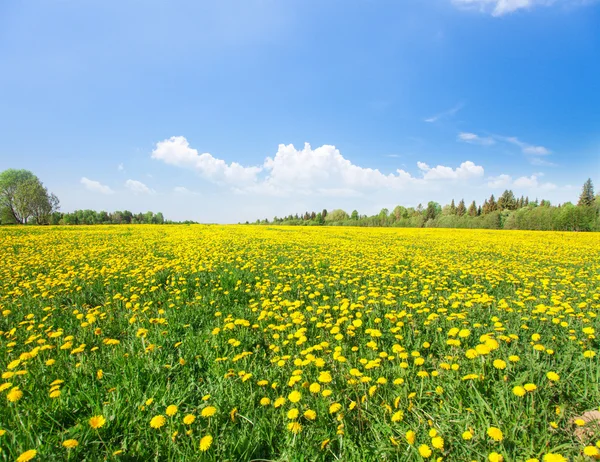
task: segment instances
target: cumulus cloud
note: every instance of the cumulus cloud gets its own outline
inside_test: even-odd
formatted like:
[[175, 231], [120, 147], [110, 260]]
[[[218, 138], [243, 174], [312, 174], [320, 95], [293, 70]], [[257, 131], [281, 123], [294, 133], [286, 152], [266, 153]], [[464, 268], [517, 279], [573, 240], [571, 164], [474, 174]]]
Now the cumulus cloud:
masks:
[[490, 137], [482, 137], [472, 133], [464, 132], [458, 133], [457, 139], [460, 141], [472, 144], [485, 145], [491, 145], [495, 143], [494, 139]]
[[190, 147], [189, 143], [185, 137], [181, 136], [175, 136], [157, 143], [151, 155], [153, 158], [175, 166], [189, 168], [193, 169], [206, 178], [219, 183], [230, 183], [235, 184], [252, 182], [256, 180], [256, 175], [263, 170], [259, 167], [244, 167], [238, 163], [234, 162], [227, 164], [224, 160], [218, 159], [207, 153], [199, 154], [197, 150]]
[[80, 183], [84, 185], [87, 189], [91, 191], [96, 192], [103, 194], [112, 194], [115, 192], [108, 186], [104, 185], [97, 181], [89, 179], [85, 177], [81, 177]]
[[556, 189], [556, 185], [549, 182], [542, 183], [538, 180], [543, 176], [543, 173], [537, 173], [530, 176], [522, 176], [514, 179], [509, 175], [503, 174], [496, 177], [492, 177], [488, 178], [488, 186], [492, 188], [505, 189], [512, 188], [523, 189], [527, 189], [551, 190]]
[[[273, 157], [266, 157], [262, 165], [255, 167], [245, 167], [234, 162], [229, 164], [207, 153], [199, 155], [197, 150], [190, 147], [186, 139], [182, 137], [173, 137], [167, 140], [159, 142], [152, 153], [152, 157], [170, 164], [192, 169], [199, 172], [201, 176], [216, 183], [227, 184], [235, 194], [259, 193], [265, 195], [286, 197], [291, 196], [310, 196], [351, 197], [378, 190], [400, 190], [409, 188], [426, 190], [431, 181], [450, 180], [464, 180], [483, 176], [484, 169], [470, 161], [463, 162], [459, 167], [455, 168], [440, 165], [431, 168], [424, 162], [417, 163], [420, 175], [414, 176], [401, 168], [387, 174], [377, 169], [359, 166], [346, 159], [334, 145], [324, 145], [313, 149], [307, 142], [301, 150], [292, 145], [281, 144]], [[218, 167], [206, 168], [207, 163]]]
[[423, 178], [426, 180], [430, 180], [449, 179], [454, 180], [458, 179], [463, 180], [480, 177], [484, 175], [484, 170], [482, 166], [479, 166], [470, 161], [462, 162], [461, 165], [455, 169], [445, 166], [438, 165], [438, 166], [431, 168], [426, 164], [418, 161], [418, 168], [424, 172], [425, 172]]
[[130, 179], [128, 179], [125, 183], [125, 187], [130, 190], [136, 194], [152, 194], [155, 192], [143, 183], [139, 181]]
[[492, 188], [501, 188], [506, 187], [510, 185], [512, 181], [512, 177], [510, 175], [502, 174], [501, 175], [494, 177], [489, 177], [488, 180], [488, 186]]

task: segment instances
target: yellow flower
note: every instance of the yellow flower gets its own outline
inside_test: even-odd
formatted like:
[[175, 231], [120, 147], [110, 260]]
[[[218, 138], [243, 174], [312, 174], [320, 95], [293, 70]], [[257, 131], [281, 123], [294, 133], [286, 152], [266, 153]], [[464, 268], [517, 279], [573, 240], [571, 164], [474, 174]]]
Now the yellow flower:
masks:
[[498, 359], [497, 359], [493, 361], [493, 366], [497, 369], [501, 369], [499, 370], [505, 369], [507, 365], [505, 361]]
[[300, 401], [301, 397], [301, 393], [297, 391], [292, 391], [288, 396], [288, 400], [293, 403], [296, 403]]
[[205, 418], [207, 418], [211, 417], [215, 415], [217, 410], [216, 407], [212, 406], [208, 406], [204, 408], [203, 408], [201, 412], [201, 416]]
[[600, 458], [600, 449], [594, 446], [586, 446], [584, 449], [584, 455], [598, 459]]
[[286, 399], [282, 397], [278, 397], [273, 404], [274, 407], [276, 408], [281, 407], [284, 403], [285, 405]]
[[299, 410], [295, 408], [293, 408], [288, 411], [287, 416], [288, 419], [293, 420], [297, 419], [299, 415]]
[[66, 448], [73, 448], [78, 446], [79, 444], [77, 440], [73, 439], [69, 439], [64, 441], [63, 440], [62, 446]]
[[439, 436], [434, 436], [431, 441], [432, 445], [434, 448], [442, 450], [444, 447], [444, 442], [443, 438]]
[[260, 404], [262, 406], [266, 406], [270, 404], [271, 400], [267, 397], [263, 397], [262, 399], [261, 397]]
[[310, 385], [309, 390], [311, 393], [316, 394], [320, 392], [321, 388], [320, 384], [315, 382]]
[[402, 410], [400, 410], [393, 414], [391, 418], [392, 422], [398, 422], [402, 420], [404, 416], [404, 414]]
[[158, 429], [165, 425], [166, 421], [165, 417], [162, 415], [157, 415], [152, 418], [150, 422], [150, 426], [153, 428]]
[[432, 452], [432, 451], [428, 445], [424, 444], [423, 444], [419, 446], [418, 450], [420, 455], [424, 458], [428, 458], [431, 456]]
[[488, 457], [489, 462], [503, 462], [504, 459], [502, 455], [498, 453], [494, 452], [493, 452], [489, 454]]
[[17, 387], [13, 387], [10, 391], [6, 396], [8, 401], [11, 402], [15, 402], [21, 399], [23, 395], [23, 392]]
[[532, 383], [528, 383], [524, 385], [524, 387], [527, 392], [531, 392], [536, 390], [537, 388], [538, 387], [534, 384]]
[[50, 398], [56, 398], [60, 396], [61, 395], [61, 391], [59, 390], [54, 390], [49, 393]]
[[329, 383], [332, 381], [332, 377], [330, 373], [331, 372], [325, 371], [323, 372], [321, 372], [318, 378], [318, 381], [322, 383]]
[[414, 431], [410, 430], [406, 432], [405, 437], [407, 441], [410, 445], [414, 445], [416, 437], [416, 435]]
[[167, 416], [171, 416], [175, 415], [178, 411], [178, 410], [177, 406], [173, 405], [169, 405], [166, 409], [165, 414], [166, 412]]
[[315, 411], [310, 409], [308, 409], [303, 414], [306, 419], [314, 421], [315, 420], [317, 415]]
[[104, 374], [102, 369], [100, 369], [98, 370], [96, 375], [98, 380], [102, 379], [103, 378], [103, 374]]
[[16, 459], [16, 462], [26, 462], [32, 460], [37, 455], [37, 451], [35, 449], [31, 449], [24, 452]]
[[98, 415], [90, 418], [88, 422], [91, 428], [96, 429], [100, 428], [105, 425], [106, 421], [106, 420], [103, 415]]
[[183, 419], [183, 423], [187, 425], [191, 425], [196, 419], [196, 416], [192, 414], [187, 414]]
[[468, 430], [464, 432], [463, 431], [462, 436], [463, 440], [471, 440], [473, 438], [473, 434], [469, 431]]
[[342, 405], [338, 403], [334, 403], [330, 405], [329, 409], [329, 413], [332, 414], [337, 413], [342, 407]]
[[553, 382], [557, 382], [560, 378], [560, 376], [555, 372], [551, 371], [546, 374], [546, 375], [549, 380]]
[[299, 422], [295, 421], [293, 422], [288, 423], [287, 427], [289, 431], [295, 434], [297, 434], [302, 430], [302, 426]]
[[585, 425], [585, 421], [582, 419], [575, 419], [574, 421], [575, 425], [579, 426], [583, 426]]
[[211, 435], [207, 435], [201, 438], [199, 447], [200, 451], [204, 452], [208, 450], [212, 444], [213, 440], [213, 438]]
[[495, 427], [489, 427], [487, 431], [487, 435], [494, 440], [499, 442], [503, 440], [503, 434], [501, 430], [499, 428]]
[[543, 462], [568, 462], [568, 459], [563, 456], [559, 454], [551, 453], [547, 454], [542, 457]]
[[521, 397], [525, 395], [526, 393], [526, 389], [520, 386], [515, 386], [512, 390], [513, 394], [519, 397]]

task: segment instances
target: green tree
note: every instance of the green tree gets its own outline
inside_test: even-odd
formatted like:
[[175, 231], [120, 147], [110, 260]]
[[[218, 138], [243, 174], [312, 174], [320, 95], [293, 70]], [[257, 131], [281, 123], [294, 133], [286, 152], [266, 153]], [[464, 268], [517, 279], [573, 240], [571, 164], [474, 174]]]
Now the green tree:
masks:
[[498, 200], [498, 210], [515, 210], [517, 207], [517, 202], [513, 193], [512, 190], [505, 190]]
[[594, 191], [593, 184], [591, 178], [587, 178], [589, 179], [584, 183], [580, 197], [577, 206], [590, 206], [594, 205]]
[[358, 220], [359, 218], [359, 216], [357, 210], [353, 210], [350, 217], [353, 220]]
[[0, 208], [2, 211], [3, 221], [10, 221], [20, 224], [26, 224], [30, 218], [33, 218], [37, 224], [44, 224], [49, 223], [52, 213], [58, 210], [59, 206], [58, 198], [53, 194], [49, 193], [38, 178], [32, 172], [25, 170], [20, 170], [10, 169], [0, 173]]
[[456, 213], [458, 216], [462, 216], [465, 215], [466, 211], [466, 207], [465, 204], [464, 199], [461, 199], [457, 208], [456, 209]]
[[439, 203], [433, 201], [429, 201], [427, 207], [425, 211], [425, 220], [433, 220], [440, 214], [442, 209]]
[[468, 211], [468, 215], [472, 217], [474, 217], [478, 215], [478, 211], [477, 206], [475, 201], [473, 201], [469, 207]]

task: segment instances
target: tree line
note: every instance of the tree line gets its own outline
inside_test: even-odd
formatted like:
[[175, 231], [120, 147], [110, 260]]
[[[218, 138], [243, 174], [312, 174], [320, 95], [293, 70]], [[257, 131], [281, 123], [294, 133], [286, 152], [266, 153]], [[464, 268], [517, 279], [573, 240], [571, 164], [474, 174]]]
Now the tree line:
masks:
[[151, 211], [144, 213], [133, 213], [127, 210], [111, 212], [88, 210], [78, 210], [68, 213], [59, 212], [60, 205], [58, 198], [45, 187], [38, 177], [28, 170], [21, 170], [9, 169], [0, 173], [0, 224], [28, 224], [77, 225], [108, 224], [154, 224], [173, 223], [166, 220], [161, 212], [155, 213]]
[[383, 226], [408, 227], [480, 228], [489, 229], [553, 230], [568, 231], [600, 231], [600, 195], [595, 196], [592, 180], [588, 179], [584, 184], [577, 204], [567, 203], [553, 205], [547, 200], [532, 200], [523, 196], [517, 198], [511, 190], [505, 190], [497, 200], [493, 194], [479, 206], [474, 200], [468, 206], [462, 198], [457, 205], [454, 199], [448, 204], [444, 206], [431, 200], [426, 206], [419, 204], [416, 208], [397, 206], [391, 212], [385, 208], [375, 215], [360, 215], [356, 209], [349, 214], [340, 208], [329, 212], [325, 209], [320, 212], [309, 212], [281, 217], [275, 217], [271, 220], [257, 220], [254, 224], [270, 224], [316, 226], [325, 225], [379, 227]]

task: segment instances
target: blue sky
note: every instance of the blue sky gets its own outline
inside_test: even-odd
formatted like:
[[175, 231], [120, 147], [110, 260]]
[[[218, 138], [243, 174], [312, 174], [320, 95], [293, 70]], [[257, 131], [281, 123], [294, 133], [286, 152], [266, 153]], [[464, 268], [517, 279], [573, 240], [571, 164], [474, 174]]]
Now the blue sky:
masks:
[[463, 198], [480, 201], [509, 187], [517, 193], [559, 202], [576, 201], [582, 184], [590, 175], [600, 188], [600, 2], [576, 0], [352, 0], [152, 1], [61, 1], [0, 2], [0, 128], [4, 135], [0, 150], [0, 168], [29, 168], [60, 198], [63, 212], [80, 208], [162, 211], [167, 218], [219, 222], [234, 222], [327, 208], [357, 209], [361, 213], [376, 213], [381, 208]]

